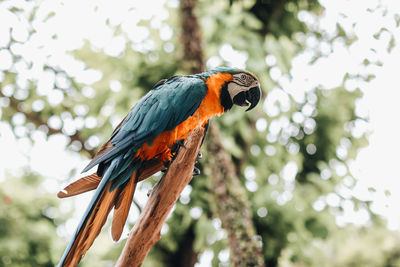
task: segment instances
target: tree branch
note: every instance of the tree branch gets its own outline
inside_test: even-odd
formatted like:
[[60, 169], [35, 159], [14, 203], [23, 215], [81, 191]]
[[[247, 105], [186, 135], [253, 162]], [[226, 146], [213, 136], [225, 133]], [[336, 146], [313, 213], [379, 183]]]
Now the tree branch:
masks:
[[131, 232], [120, 257], [116, 263], [116, 267], [120, 267], [131, 266], [131, 267], [140, 266], [153, 245], [159, 240], [161, 236], [160, 232], [163, 224], [183, 189], [192, 180], [194, 165], [200, 148], [201, 142], [204, 132], [203, 128], [196, 128], [186, 139], [177, 156], [170, 166], [167, 172], [156, 186], [152, 190], [150, 197], [137, 222]]

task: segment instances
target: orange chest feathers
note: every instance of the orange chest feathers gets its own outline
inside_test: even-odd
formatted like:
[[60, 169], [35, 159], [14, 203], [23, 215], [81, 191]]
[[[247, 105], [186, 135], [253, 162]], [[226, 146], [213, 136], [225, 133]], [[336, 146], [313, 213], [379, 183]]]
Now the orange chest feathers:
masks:
[[218, 73], [210, 76], [206, 81], [207, 89], [207, 93], [196, 112], [171, 131], [164, 132], [155, 138], [151, 145], [145, 143], [136, 155], [140, 157], [143, 160], [148, 160], [155, 157], [160, 157], [164, 162], [171, 159], [171, 147], [177, 140], [184, 139], [188, 136], [189, 133], [199, 126], [204, 126], [210, 118], [216, 115], [220, 116], [223, 114], [224, 110], [220, 103], [220, 91], [224, 83], [232, 79], [232, 75], [225, 73]]

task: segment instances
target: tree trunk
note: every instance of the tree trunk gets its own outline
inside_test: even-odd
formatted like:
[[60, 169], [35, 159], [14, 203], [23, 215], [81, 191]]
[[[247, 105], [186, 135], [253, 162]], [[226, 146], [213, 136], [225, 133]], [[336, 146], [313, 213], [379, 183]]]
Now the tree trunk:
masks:
[[196, 0], [180, 0], [180, 6], [181, 20], [182, 34], [181, 38], [183, 45], [184, 55], [184, 59], [182, 63], [182, 68], [188, 71], [192, 74], [197, 73], [204, 71], [203, 53], [203, 49], [201, 39], [201, 35], [200, 30], [197, 19], [194, 13], [194, 9], [196, 4]]
[[223, 228], [227, 231], [230, 245], [231, 264], [234, 266], [264, 266], [262, 251], [262, 241], [257, 237], [252, 218], [251, 209], [246, 190], [243, 187], [235, 171], [235, 167], [232, 162], [231, 156], [226, 152], [221, 143], [218, 124], [213, 124], [209, 129], [207, 143], [208, 156], [207, 160], [210, 167], [211, 165], [212, 174], [209, 178], [211, 179], [213, 186], [213, 192], [216, 203], [218, 216], [221, 220]]

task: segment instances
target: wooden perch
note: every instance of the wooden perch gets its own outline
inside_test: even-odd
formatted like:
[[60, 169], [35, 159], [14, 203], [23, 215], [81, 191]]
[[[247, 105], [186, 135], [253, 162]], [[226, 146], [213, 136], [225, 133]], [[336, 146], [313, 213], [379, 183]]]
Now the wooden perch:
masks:
[[140, 266], [153, 245], [161, 238], [161, 229], [164, 222], [185, 186], [192, 180], [194, 166], [200, 147], [202, 138], [204, 134], [204, 130], [198, 127], [187, 137], [176, 158], [172, 163], [166, 173], [157, 185], [153, 188], [148, 201], [138, 221], [130, 232], [129, 237], [121, 254], [116, 264], [116, 267], [124, 267], [128, 266], [133, 267]]

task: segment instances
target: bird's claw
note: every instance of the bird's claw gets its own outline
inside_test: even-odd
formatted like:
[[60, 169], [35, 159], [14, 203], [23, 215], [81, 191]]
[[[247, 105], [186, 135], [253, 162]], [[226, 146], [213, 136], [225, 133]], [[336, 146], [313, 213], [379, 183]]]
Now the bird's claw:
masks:
[[178, 139], [180, 140], [176, 140], [176, 142], [171, 146], [171, 150], [172, 160], [175, 159], [179, 151], [180, 147], [183, 147], [184, 145], [184, 139]]
[[194, 165], [193, 176], [196, 176], [200, 174], [201, 173], [199, 168], [198, 168], [195, 166]]

